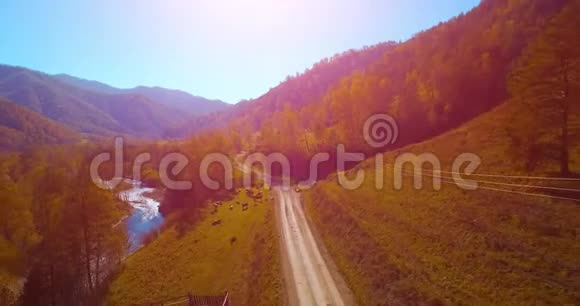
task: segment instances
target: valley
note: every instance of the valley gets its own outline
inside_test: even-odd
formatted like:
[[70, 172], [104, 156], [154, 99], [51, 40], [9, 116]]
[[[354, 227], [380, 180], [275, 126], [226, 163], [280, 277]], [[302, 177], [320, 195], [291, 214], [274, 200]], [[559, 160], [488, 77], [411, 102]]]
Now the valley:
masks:
[[[318, 53], [291, 41], [325, 25], [312, 22], [305, 31], [297, 14], [292, 21], [300, 36], [284, 35], [289, 25], [262, 28], [259, 24], [279, 22], [274, 18], [249, 18], [262, 33], [246, 41], [240, 24], [239, 40], [229, 41], [218, 25], [193, 35], [192, 19], [201, 25], [218, 21], [190, 16], [199, 3], [179, 3], [183, 9], [164, 7], [151, 16], [133, 8], [134, 26], [118, 29], [141, 32], [140, 36], [124, 35], [122, 42], [147, 38], [146, 56], [115, 57], [118, 68], [86, 70], [87, 75], [109, 75], [108, 83], [61, 73], [46, 73], [14, 64], [0, 64], [0, 306], [197, 305], [214, 299], [223, 305], [580, 305], [580, 85], [579, 0], [485, 0], [398, 41], [377, 40], [371, 45], [357, 29], [326, 31], [311, 44], [325, 49]], [[284, 79], [258, 96], [231, 104], [173, 88], [172, 84], [184, 84], [188, 90], [232, 96], [234, 92], [246, 92], [247, 83], [276, 84], [260, 76], [284, 66], [282, 57], [306, 57], [313, 65]], [[210, 83], [222, 69], [235, 73], [256, 55], [260, 56], [238, 84], [222, 74], [219, 83]], [[413, 23], [439, 13], [421, 2], [408, 17]], [[393, 27], [393, 21], [381, 15], [380, 22], [391, 22], [391, 27], [340, 19], [381, 33]], [[335, 36], [362, 47], [354, 50], [325, 42]], [[185, 48], [190, 37], [213, 39], [195, 50]], [[162, 31], [163, 16], [175, 18], [172, 35]], [[346, 14], [386, 14], [370, 6]], [[275, 41], [282, 39], [292, 55], [280, 51]], [[341, 6], [333, 3], [323, 11], [331, 16]], [[119, 70], [128, 63], [142, 74]], [[159, 33], [141, 25], [159, 24]], [[151, 80], [163, 80], [164, 87], [151, 85]], [[262, 39], [272, 43], [266, 48], [258, 48]], [[393, 11], [403, 14], [404, 8], [392, 6]], [[240, 4], [239, 15], [250, 9]]]

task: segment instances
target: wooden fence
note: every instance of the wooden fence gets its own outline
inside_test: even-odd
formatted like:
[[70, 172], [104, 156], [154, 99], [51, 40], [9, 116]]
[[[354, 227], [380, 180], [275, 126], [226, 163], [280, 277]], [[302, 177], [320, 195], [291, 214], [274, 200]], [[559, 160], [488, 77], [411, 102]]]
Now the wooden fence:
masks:
[[133, 306], [177, 306], [181, 305], [192, 306], [225, 306], [229, 305], [229, 295], [226, 291], [224, 295], [212, 296], [202, 296], [190, 294], [161, 301], [154, 302], [150, 303], [140, 304], [133, 304]]

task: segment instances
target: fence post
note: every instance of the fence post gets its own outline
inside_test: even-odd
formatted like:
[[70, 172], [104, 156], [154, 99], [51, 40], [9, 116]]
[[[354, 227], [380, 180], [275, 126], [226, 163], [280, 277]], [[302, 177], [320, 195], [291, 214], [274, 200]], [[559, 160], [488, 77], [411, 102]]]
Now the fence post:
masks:
[[193, 297], [191, 293], [188, 293], [188, 304], [189, 306], [193, 306], [194, 304], [194, 302]]

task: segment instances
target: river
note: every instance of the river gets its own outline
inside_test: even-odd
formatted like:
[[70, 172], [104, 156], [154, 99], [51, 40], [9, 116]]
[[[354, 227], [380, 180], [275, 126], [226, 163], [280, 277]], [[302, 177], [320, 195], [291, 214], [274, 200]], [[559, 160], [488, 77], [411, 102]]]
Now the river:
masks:
[[146, 235], [157, 229], [162, 225], [164, 219], [159, 210], [160, 203], [157, 200], [147, 197], [146, 194], [153, 192], [154, 188], [143, 187], [140, 182], [132, 181], [126, 181], [132, 185], [132, 188], [119, 192], [119, 197], [128, 203], [133, 209], [132, 213], [125, 220], [127, 227], [129, 243], [129, 253], [133, 253], [142, 246]]

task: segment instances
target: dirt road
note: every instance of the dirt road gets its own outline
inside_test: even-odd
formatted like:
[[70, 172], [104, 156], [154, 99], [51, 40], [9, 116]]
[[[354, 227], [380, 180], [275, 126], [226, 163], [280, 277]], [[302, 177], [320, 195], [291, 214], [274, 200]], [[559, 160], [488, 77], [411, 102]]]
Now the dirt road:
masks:
[[279, 187], [274, 187], [278, 202], [278, 218], [282, 239], [282, 249], [285, 265], [286, 283], [288, 287], [289, 301], [291, 305], [353, 305], [352, 299], [349, 291], [336, 271], [332, 271], [334, 266], [329, 267], [314, 237], [302, 208], [299, 194], [291, 190], [283, 190]]

